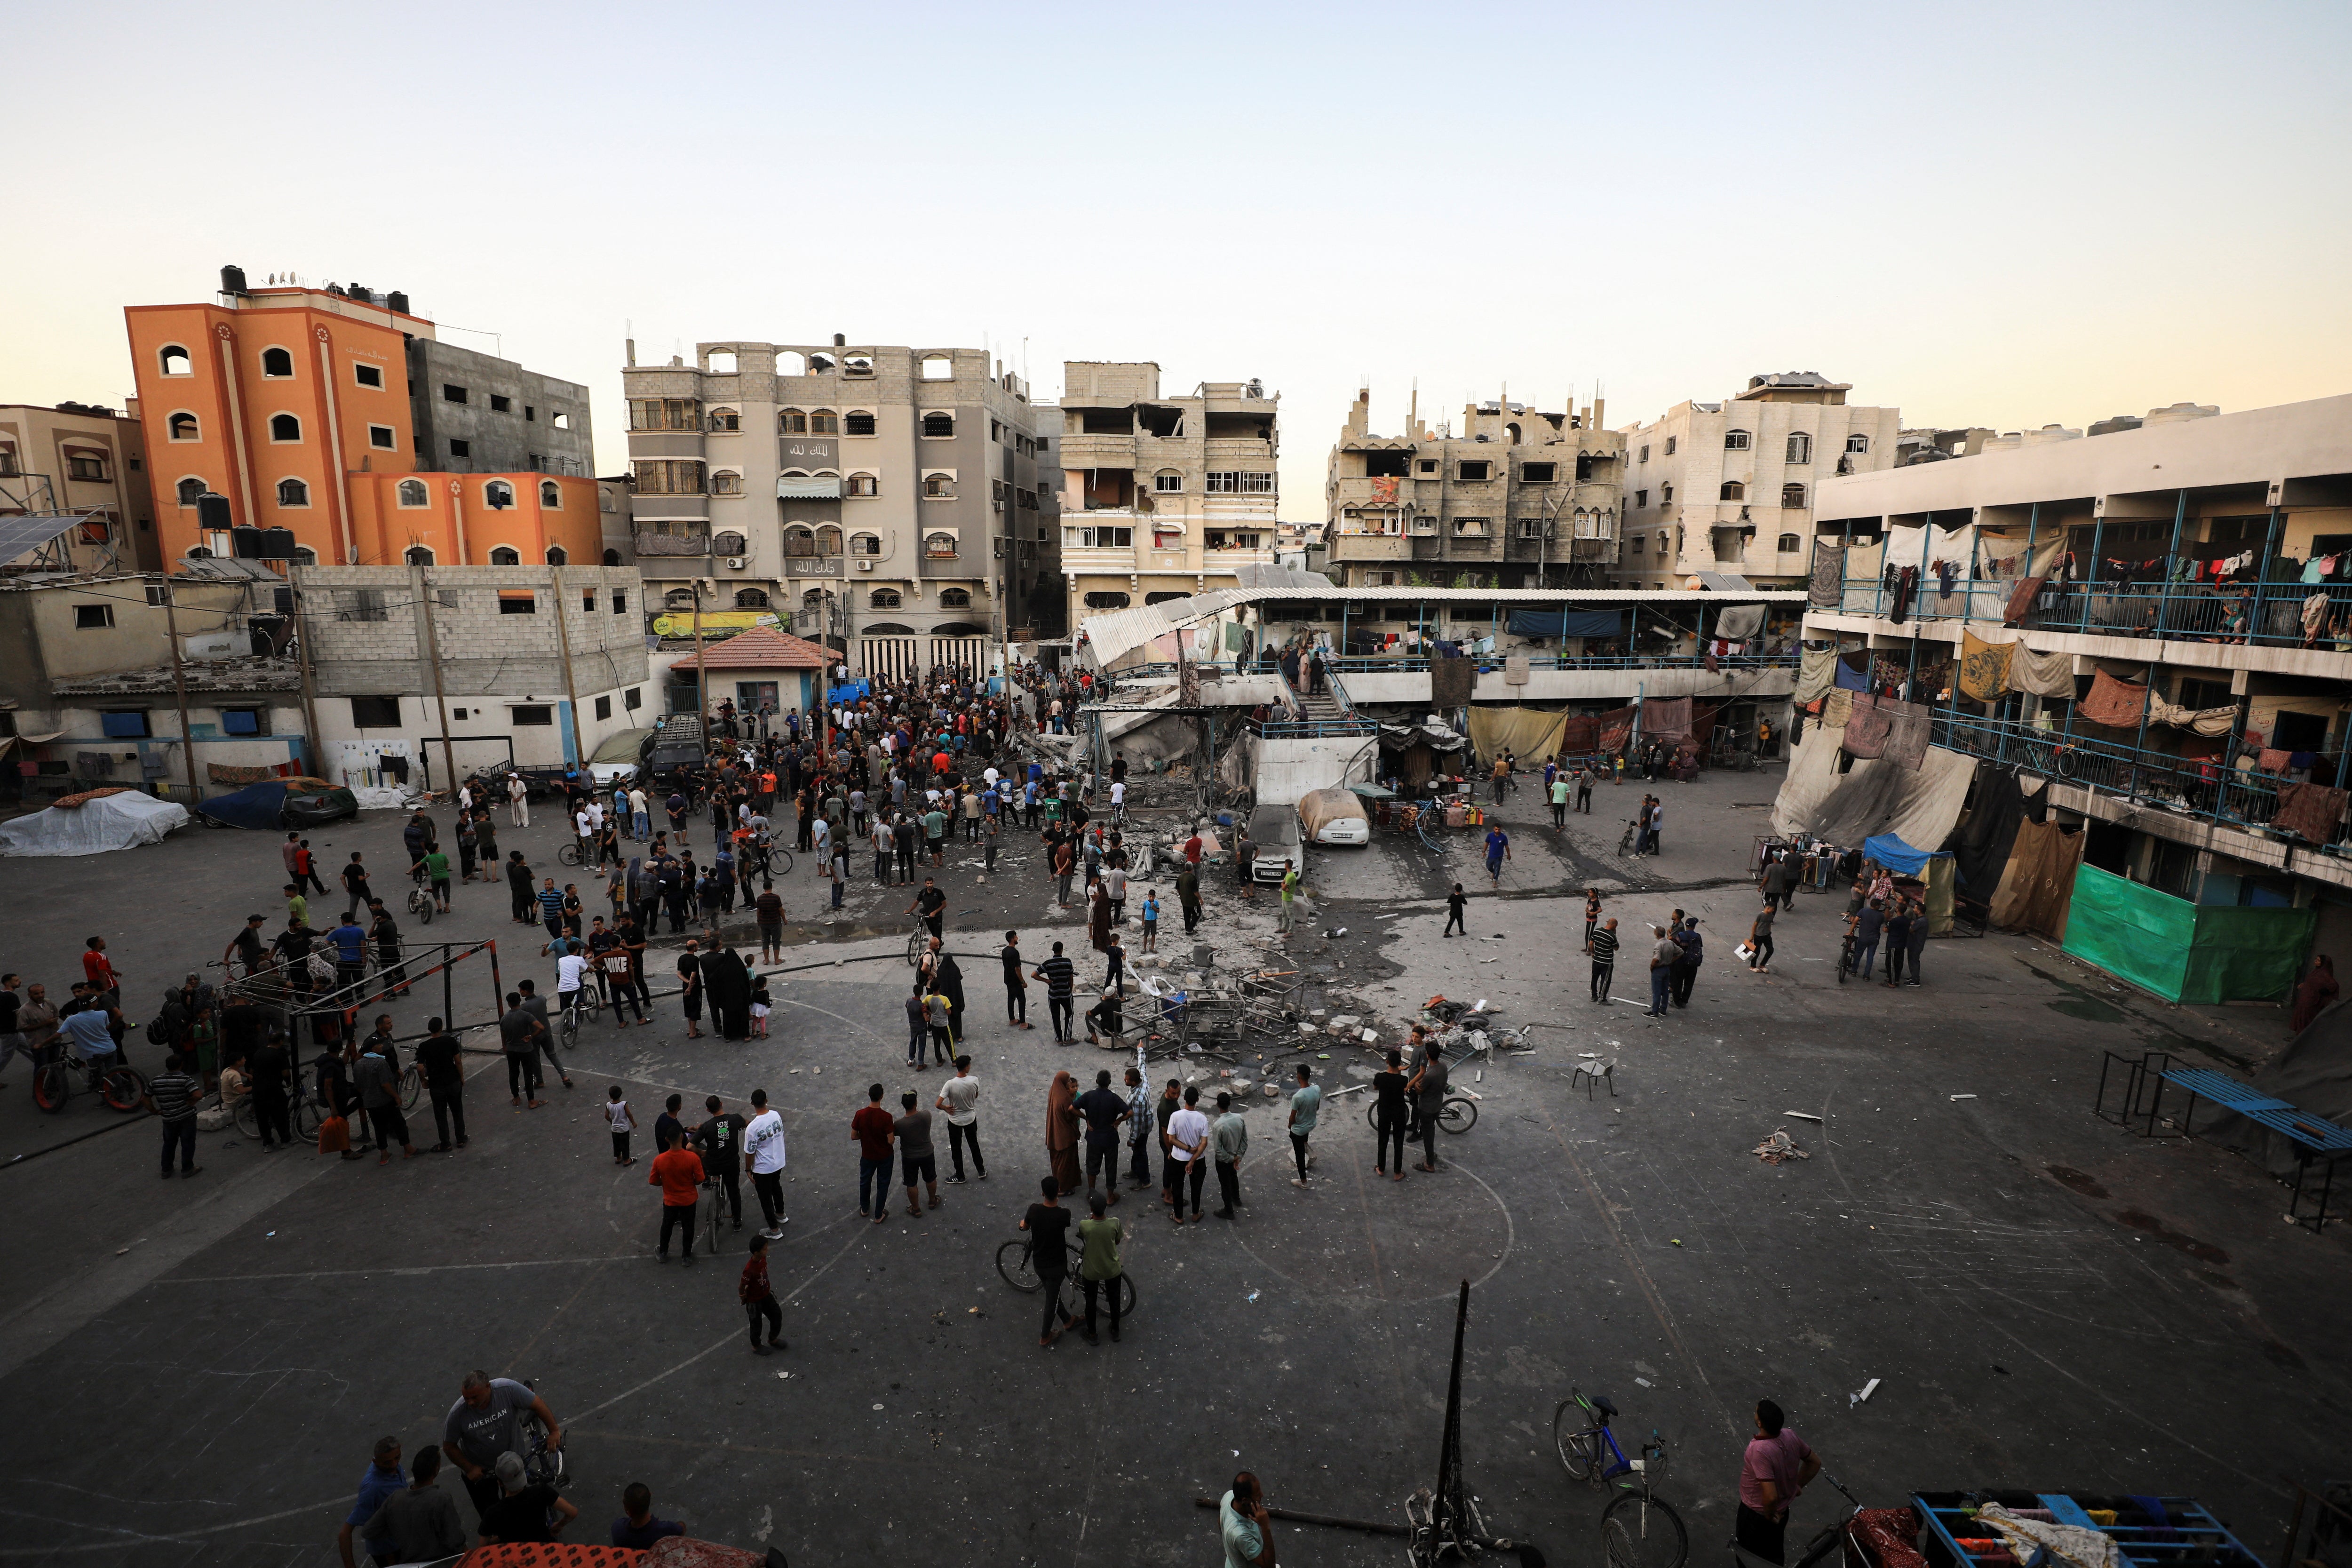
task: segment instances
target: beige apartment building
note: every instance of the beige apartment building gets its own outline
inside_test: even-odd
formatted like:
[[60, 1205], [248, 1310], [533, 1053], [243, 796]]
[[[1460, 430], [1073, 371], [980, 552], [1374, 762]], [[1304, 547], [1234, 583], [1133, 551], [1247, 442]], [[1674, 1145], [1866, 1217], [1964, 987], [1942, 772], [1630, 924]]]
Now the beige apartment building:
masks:
[[1735, 574], [1760, 588], [1801, 586], [1808, 568], [1817, 485], [1829, 477], [1885, 469], [1898, 462], [1899, 408], [1848, 404], [1850, 386], [1808, 372], [1751, 376], [1746, 390], [1720, 402], [1685, 402], [1650, 424], [1629, 426], [1622, 433], [1627, 457], [1624, 548], [1616, 558], [1615, 587], [1660, 589], [1691, 585], [1699, 574]]
[[1066, 362], [1060, 429], [1062, 569], [1067, 579], [1069, 626], [1086, 616], [1234, 586], [1240, 567], [1275, 563], [1277, 529], [1278, 395], [1267, 395], [1259, 382], [1200, 384], [1185, 397], [1161, 397], [1156, 363]]
[[693, 362], [624, 368], [634, 479], [628, 498], [635, 553], [653, 609], [677, 614], [703, 613], [774, 612], [788, 629], [844, 653], [856, 672], [891, 676], [944, 662], [986, 668], [988, 644], [1034, 623], [1040, 605], [1059, 611], [1061, 585], [1051, 568], [1055, 508], [1052, 473], [1040, 477], [1038, 419], [1024, 384], [979, 350], [850, 345], [839, 338], [823, 346], [725, 341], [698, 344]]
[[0, 405], [0, 517], [26, 515], [72, 516], [78, 521], [35, 551], [0, 561], [0, 572], [39, 567], [88, 574], [159, 570], [162, 559], [138, 412], [69, 402], [55, 405]]
[[1326, 572], [1340, 585], [1515, 589], [1607, 585], [1604, 575], [1617, 559], [1625, 437], [1601, 427], [1603, 403], [1549, 414], [1507, 399], [1465, 405], [1459, 436], [1444, 426], [1433, 433], [1412, 405], [1402, 437], [1371, 434], [1369, 388], [1361, 390], [1330, 457], [1327, 481]]

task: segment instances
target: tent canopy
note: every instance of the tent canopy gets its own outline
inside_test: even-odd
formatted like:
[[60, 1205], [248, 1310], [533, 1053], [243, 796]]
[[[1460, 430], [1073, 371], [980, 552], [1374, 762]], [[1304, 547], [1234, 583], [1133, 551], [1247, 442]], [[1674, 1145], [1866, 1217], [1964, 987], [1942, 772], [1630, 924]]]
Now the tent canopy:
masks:
[[1908, 876], [1919, 876], [1931, 858], [1949, 852], [1919, 850], [1892, 832], [1872, 836], [1865, 839], [1864, 847], [1866, 857], [1895, 872]]
[[159, 842], [171, 831], [190, 820], [185, 807], [137, 791], [127, 790], [89, 799], [75, 808], [51, 807], [0, 825], [0, 854], [30, 857], [82, 856]]
[[1623, 611], [1616, 609], [1591, 609], [1570, 605], [1554, 609], [1514, 609], [1509, 613], [1507, 628], [1511, 635], [1526, 637], [1614, 637], [1621, 635], [1623, 626]]
[[1857, 846], [1874, 834], [1893, 834], [1908, 845], [1943, 845], [1957, 823], [1977, 768], [1977, 759], [1942, 747], [1930, 747], [1916, 771], [1885, 760], [1854, 760], [1846, 773], [1837, 772], [1843, 729], [1809, 725], [1796, 748], [1774, 805], [1773, 826], [1784, 836], [1808, 831], [1836, 845]]

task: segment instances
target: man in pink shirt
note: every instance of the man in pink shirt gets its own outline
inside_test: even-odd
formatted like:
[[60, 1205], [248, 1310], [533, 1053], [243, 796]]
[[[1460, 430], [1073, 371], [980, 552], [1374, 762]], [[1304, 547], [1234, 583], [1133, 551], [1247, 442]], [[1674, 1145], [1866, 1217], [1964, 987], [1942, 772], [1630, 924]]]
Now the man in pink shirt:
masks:
[[1785, 1562], [1785, 1534], [1790, 1505], [1822, 1468], [1818, 1457], [1796, 1434], [1786, 1429], [1784, 1413], [1775, 1402], [1763, 1398], [1755, 1407], [1756, 1437], [1748, 1444], [1738, 1481], [1738, 1506], [1736, 1517], [1736, 1540], [1742, 1550], [1776, 1565]]

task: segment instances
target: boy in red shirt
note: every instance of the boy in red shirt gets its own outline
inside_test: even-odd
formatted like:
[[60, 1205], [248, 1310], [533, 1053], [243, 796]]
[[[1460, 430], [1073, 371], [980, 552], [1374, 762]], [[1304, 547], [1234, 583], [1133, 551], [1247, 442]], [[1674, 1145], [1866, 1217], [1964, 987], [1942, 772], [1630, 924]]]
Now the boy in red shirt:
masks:
[[[750, 1242], [750, 1255], [739, 1282], [739, 1298], [745, 1306], [753, 1353], [766, 1355], [772, 1349], [788, 1348], [780, 1336], [782, 1315], [768, 1274], [768, 1261], [764, 1254], [769, 1241], [765, 1235], [755, 1233]], [[763, 1317], [767, 1326], [767, 1343], [761, 1343], [761, 1331]]]
[[885, 1087], [878, 1083], [868, 1086], [868, 1103], [851, 1118], [850, 1137], [860, 1145], [859, 1198], [861, 1217], [870, 1216], [875, 1225], [886, 1222], [889, 1209], [895, 1122], [880, 1103]]
[[663, 1214], [656, 1259], [667, 1262], [670, 1237], [674, 1226], [684, 1233], [684, 1261], [692, 1261], [698, 1188], [706, 1177], [700, 1159], [685, 1146], [677, 1135], [672, 1134], [662, 1152], [652, 1162], [647, 1184], [661, 1186], [663, 1194]]

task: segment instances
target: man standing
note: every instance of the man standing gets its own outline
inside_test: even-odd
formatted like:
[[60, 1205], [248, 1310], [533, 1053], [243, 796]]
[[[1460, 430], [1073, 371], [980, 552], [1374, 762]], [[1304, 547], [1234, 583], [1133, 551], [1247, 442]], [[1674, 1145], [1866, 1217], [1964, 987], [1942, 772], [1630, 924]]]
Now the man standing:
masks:
[[1311, 1082], [1311, 1068], [1302, 1063], [1297, 1069], [1297, 1087], [1290, 1096], [1290, 1110], [1287, 1126], [1297, 1170], [1292, 1184], [1303, 1188], [1307, 1185], [1308, 1143], [1318, 1121], [1322, 1090]]
[[1076, 1100], [1076, 1109], [1086, 1124], [1087, 1173], [1088, 1192], [1093, 1193], [1098, 1171], [1103, 1175], [1108, 1190], [1108, 1202], [1115, 1204], [1118, 1198], [1119, 1154], [1119, 1126], [1133, 1114], [1127, 1099], [1110, 1088], [1110, 1071], [1105, 1069], [1097, 1071], [1095, 1087]]
[[[436, 1016], [428, 1020], [428, 1037], [415, 1047], [415, 1061], [424, 1077], [435, 1121], [437, 1141], [433, 1152], [448, 1152], [467, 1143], [462, 1102], [463, 1073], [460, 1039], [446, 1030], [443, 1018]], [[456, 1140], [452, 1143], [452, 1122]]]
[[380, 1562], [420, 1563], [454, 1555], [466, 1550], [466, 1536], [453, 1498], [437, 1484], [443, 1456], [439, 1449], [427, 1446], [412, 1461], [413, 1484], [383, 1500], [376, 1520], [389, 1552], [370, 1543]]
[[699, 1159], [685, 1146], [682, 1132], [671, 1132], [663, 1141], [663, 1150], [653, 1161], [647, 1183], [662, 1189], [662, 1214], [656, 1261], [667, 1263], [673, 1227], [684, 1232], [683, 1260], [690, 1264], [693, 1259], [698, 1192], [705, 1173]]
[[353, 851], [340, 878], [347, 894], [347, 906], [343, 918], [345, 925], [352, 923], [359, 910], [366, 906], [373, 897], [361, 851]]
[[1177, 1173], [1170, 1186], [1173, 1196], [1171, 1218], [1180, 1225], [1184, 1223], [1185, 1190], [1189, 1184], [1192, 1222], [1198, 1223], [1202, 1217], [1202, 1196], [1206, 1176], [1209, 1128], [1207, 1117], [1197, 1109], [1200, 1089], [1195, 1085], [1183, 1090], [1182, 1108], [1175, 1111], [1169, 1120], [1166, 1134], [1171, 1157], [1177, 1162]]
[[1698, 970], [1704, 960], [1704, 947], [1696, 917], [1689, 917], [1673, 935], [1682, 955], [1675, 968], [1671, 996], [1675, 1006], [1686, 1009]]
[[388, 1014], [376, 1019], [376, 1031], [363, 1042], [355, 1077], [362, 1107], [373, 1129], [380, 1154], [379, 1166], [390, 1163], [390, 1150], [396, 1142], [402, 1148], [405, 1158], [414, 1158], [416, 1153], [400, 1105], [400, 1076], [391, 1040], [392, 1019]]
[[1220, 1500], [1220, 1532], [1225, 1568], [1276, 1568], [1275, 1534], [1260, 1483], [1252, 1472], [1238, 1472], [1230, 1489]]
[[1772, 890], [1769, 885], [1765, 889], [1763, 909], [1751, 924], [1749, 968], [1757, 973], [1769, 973], [1769, 965], [1774, 948], [1772, 931], [1778, 910]]
[[1048, 987], [1049, 1013], [1057, 1046], [1074, 1043], [1074, 1002], [1075, 965], [1064, 954], [1064, 943], [1056, 942], [1052, 944], [1052, 956], [1033, 972], [1034, 977], [1045, 980]]
[[1871, 976], [1880, 935], [1886, 921], [1882, 904], [1874, 898], [1859, 913], [1853, 927], [1853, 973], [1857, 979], [1867, 981]]
[[1054, 1175], [1041, 1177], [1041, 1201], [1029, 1206], [1018, 1227], [1031, 1235], [1031, 1268], [1038, 1279], [1044, 1301], [1039, 1341], [1040, 1348], [1052, 1348], [1060, 1328], [1072, 1321], [1058, 1304], [1067, 1269], [1067, 1238], [1071, 1214], [1058, 1205], [1059, 1184]]
[[1221, 1197], [1220, 1218], [1235, 1219], [1237, 1207], [1243, 1206], [1238, 1182], [1238, 1168], [1247, 1151], [1247, 1132], [1245, 1118], [1233, 1108], [1233, 1096], [1228, 1092], [1220, 1092], [1215, 1102], [1219, 1114], [1212, 1129], [1212, 1149]]
[[1419, 1130], [1423, 1147], [1423, 1160], [1416, 1167], [1427, 1173], [1436, 1173], [1439, 1168], [1435, 1159], [1436, 1132], [1443, 1117], [1444, 1100], [1450, 1083], [1449, 1071], [1435, 1044], [1424, 1044], [1422, 1058], [1407, 1087], [1419, 1114]]
[[[147, 1082], [144, 1107], [162, 1121], [162, 1179], [171, 1179], [173, 1150], [179, 1151], [182, 1176], [192, 1177], [201, 1172], [194, 1161], [196, 1123], [195, 1102], [202, 1090], [195, 1078], [183, 1070], [183, 1058], [176, 1054], [165, 1056], [163, 1072]], [[397, 1471], [396, 1454], [393, 1465]]]
[[1295, 860], [1286, 864], [1279, 886], [1280, 904], [1276, 928], [1277, 933], [1286, 933], [1293, 930], [1296, 892], [1299, 879], [1298, 867]]
[[1553, 773], [1549, 787], [1553, 826], [1558, 831], [1564, 829], [1564, 821], [1570, 796], [1570, 784], [1565, 773]]
[[1025, 999], [1026, 983], [1023, 971], [1023, 963], [1017, 943], [1017, 931], [1009, 930], [1005, 933], [1005, 942], [1000, 952], [1003, 982], [1007, 994], [1008, 1026], [1024, 1029], [1032, 1028], [1025, 1016]]
[[[1190, 859], [1178, 873], [1175, 881], [1187, 934], [1194, 932], [1202, 917], [1197, 862]], [[1192, 843], [1198, 845], [1197, 834]]]
[[459, 1468], [478, 1519], [498, 1503], [502, 1496], [493, 1471], [500, 1454], [520, 1453], [525, 1446], [521, 1418], [526, 1414], [537, 1416], [546, 1432], [545, 1447], [551, 1451], [561, 1447], [565, 1433], [545, 1403], [525, 1384], [506, 1378], [493, 1379], [478, 1368], [467, 1374], [461, 1386], [461, 1396], [446, 1416], [442, 1451]]
[[1920, 966], [1929, 931], [1929, 923], [1925, 903], [1923, 900], [1912, 903], [1912, 922], [1907, 935], [1906, 951], [1909, 963], [1909, 975], [1906, 984], [1914, 988], [1921, 988], [1922, 981]]
[[860, 1146], [859, 1188], [860, 1215], [878, 1225], [887, 1219], [893, 1158], [894, 1121], [881, 1105], [885, 1086], [877, 1082], [868, 1087], [868, 1101], [851, 1119], [850, 1138]]
[[1577, 812], [1590, 815], [1591, 808], [1592, 775], [1589, 766], [1580, 763], [1575, 773], [1576, 793], [1575, 805]]
[[1499, 889], [1499, 879], [1504, 863], [1510, 858], [1509, 841], [1497, 818], [1490, 826], [1485, 839], [1486, 862], [1493, 887]]
[[894, 1121], [893, 1130], [900, 1158], [902, 1179], [907, 1194], [909, 1217], [919, 1217], [925, 1211], [918, 1197], [918, 1182], [927, 1186], [929, 1207], [934, 1210], [943, 1202], [938, 1192], [937, 1169], [931, 1137], [932, 1111], [919, 1108], [919, 1096], [910, 1089], [900, 1094], [902, 1114]]
[[1447, 923], [1441, 936], [1449, 937], [1458, 931], [1466, 938], [1466, 896], [1460, 882], [1454, 882], [1446, 900], [1448, 910]]
[[1129, 1158], [1128, 1176], [1129, 1184], [1139, 1190], [1150, 1184], [1150, 1143], [1158, 1130], [1150, 1091], [1139, 1069], [1130, 1065], [1124, 1073], [1124, 1090], [1129, 1109], [1128, 1137]]
[[780, 1177], [787, 1163], [786, 1140], [781, 1114], [770, 1108], [764, 1088], [751, 1092], [752, 1117], [741, 1132], [741, 1144], [763, 1214], [763, 1234], [772, 1240], [782, 1236], [784, 1222]]
[[1390, 1174], [1389, 1161], [1393, 1150], [1395, 1182], [1405, 1179], [1403, 1152], [1409, 1118], [1406, 1097], [1407, 1076], [1402, 1069], [1402, 1052], [1392, 1047], [1386, 1052], [1387, 1069], [1373, 1076], [1372, 1085], [1376, 1100], [1376, 1174]]
[[1617, 921], [1611, 917], [1591, 932], [1590, 947], [1591, 965], [1591, 1000], [1606, 1005], [1611, 1001], [1610, 989], [1613, 975], [1613, 965], [1620, 941], [1616, 933]]
[[510, 805], [510, 824], [517, 827], [526, 827], [530, 825], [528, 803], [528, 787], [520, 775], [510, 773], [507, 784], [507, 792]]
[[1768, 910], [1773, 908], [1786, 896], [1789, 874], [1789, 866], [1781, 856], [1775, 853], [1762, 872], [1760, 891]]
[[718, 1184], [720, 1193], [713, 1194], [715, 1205], [722, 1193], [730, 1206], [731, 1229], [740, 1230], [742, 1208], [740, 1181], [740, 1154], [749, 1120], [740, 1113], [725, 1112], [722, 1099], [713, 1094], [706, 1099], [707, 1120], [696, 1129], [692, 1138], [695, 1152], [703, 1164], [707, 1178]]
[[1784, 1414], [1775, 1401], [1760, 1399], [1753, 1411], [1756, 1435], [1746, 1448], [1738, 1486], [1736, 1539], [1740, 1548], [1773, 1564], [1785, 1562], [1785, 1535], [1790, 1506], [1822, 1468], [1819, 1458], [1797, 1435], [1786, 1428]]
[[386, 1501], [405, 1489], [401, 1465], [402, 1447], [398, 1437], [388, 1436], [379, 1438], [373, 1447], [373, 1463], [362, 1478], [353, 1508], [338, 1531], [337, 1544], [343, 1568], [357, 1568], [352, 1546], [355, 1531], [363, 1531], [366, 1548], [378, 1563], [394, 1563], [393, 1544], [382, 1511]]
[[545, 1033], [545, 1026], [524, 1005], [520, 992], [510, 992], [506, 998], [508, 1010], [499, 1019], [500, 1038], [509, 1079], [510, 1105], [522, 1105], [528, 1092], [528, 1109], [537, 1110], [541, 1103], [536, 1097], [541, 1079], [538, 1065], [538, 1037]]
[[977, 1105], [981, 1091], [978, 1080], [970, 1072], [971, 1058], [968, 1054], [956, 1057], [954, 1076], [944, 1083], [935, 1100], [935, 1108], [946, 1115], [953, 1170], [947, 1181], [953, 1185], [965, 1183], [963, 1161], [965, 1144], [970, 1145], [975, 1173], [985, 1180], [984, 1162], [977, 1138]]
[[1665, 928], [1654, 924], [1652, 928], [1653, 946], [1649, 960], [1651, 1001], [1648, 1016], [1664, 1017], [1670, 997], [1675, 967], [1681, 960], [1682, 949], [1669, 935]]

